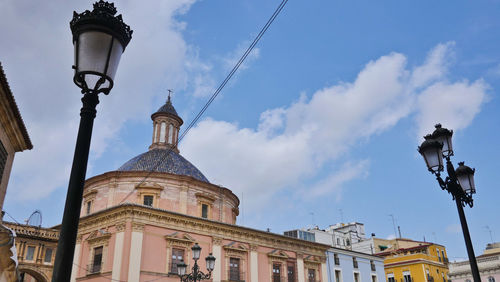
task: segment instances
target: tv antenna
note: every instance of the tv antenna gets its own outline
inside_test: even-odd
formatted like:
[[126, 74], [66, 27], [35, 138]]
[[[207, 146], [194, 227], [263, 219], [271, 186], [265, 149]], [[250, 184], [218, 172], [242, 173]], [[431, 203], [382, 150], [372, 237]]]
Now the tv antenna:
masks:
[[29, 225], [37, 227], [41, 227], [42, 223], [42, 214], [40, 210], [35, 210], [29, 217], [29, 218], [25, 220], [27, 226], [28, 225]]

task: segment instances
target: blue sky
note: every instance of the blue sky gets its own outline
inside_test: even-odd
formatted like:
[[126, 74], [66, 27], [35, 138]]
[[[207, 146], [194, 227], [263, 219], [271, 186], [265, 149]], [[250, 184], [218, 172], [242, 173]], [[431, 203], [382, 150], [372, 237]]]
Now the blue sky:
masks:
[[[498, 95], [500, 72], [499, 1], [344, 1], [296, 1], [290, 0], [244, 65], [206, 112], [202, 120], [180, 144], [181, 153], [200, 169], [211, 182], [230, 188], [242, 199], [239, 224], [280, 233], [285, 230], [316, 225], [322, 228], [340, 221], [365, 223], [366, 231], [383, 238], [395, 236], [390, 213], [395, 217], [404, 237], [437, 242], [446, 246], [451, 259], [466, 258], [466, 252], [456, 209], [450, 195], [440, 189], [416, 150], [423, 133], [432, 132], [435, 122], [454, 130], [455, 163], [463, 160], [476, 170], [475, 208], [465, 208], [476, 253], [480, 254], [491, 239], [486, 225], [492, 230], [493, 240], [500, 241], [500, 228], [498, 222], [500, 192], [494, 179], [496, 163], [500, 156], [498, 148], [500, 121]], [[134, 156], [147, 150], [151, 139], [150, 114], [164, 103], [169, 87], [174, 89], [173, 103], [185, 123], [189, 123], [263, 26], [280, 1], [258, 0], [178, 0], [174, 1], [151, 1], [146, 5], [133, 1], [116, 1], [117, 9], [134, 31], [133, 38], [123, 56], [111, 95], [101, 98], [94, 130], [88, 176], [114, 170]], [[80, 105], [78, 88], [71, 83], [72, 46], [69, 25], [73, 10], [80, 12], [91, 7], [91, 2], [52, 1], [47, 4], [0, 0], [0, 14], [0, 59], [34, 144], [34, 149], [16, 156], [4, 209], [19, 221], [26, 219], [35, 208], [42, 210], [44, 225], [51, 226], [60, 222], [76, 135]]]

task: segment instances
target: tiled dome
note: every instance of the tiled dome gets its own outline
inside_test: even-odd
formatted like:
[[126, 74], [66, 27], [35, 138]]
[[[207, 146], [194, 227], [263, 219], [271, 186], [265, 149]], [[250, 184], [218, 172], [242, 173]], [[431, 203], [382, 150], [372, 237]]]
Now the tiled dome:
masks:
[[120, 171], [145, 171], [164, 172], [173, 174], [190, 176], [198, 180], [209, 183], [206, 177], [191, 163], [179, 154], [171, 150], [165, 149], [152, 149], [131, 159], [118, 169]]

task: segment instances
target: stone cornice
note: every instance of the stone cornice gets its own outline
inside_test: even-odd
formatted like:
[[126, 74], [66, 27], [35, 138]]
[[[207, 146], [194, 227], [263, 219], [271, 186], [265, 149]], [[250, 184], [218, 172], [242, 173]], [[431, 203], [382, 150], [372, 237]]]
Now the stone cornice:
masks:
[[236, 244], [234, 241], [233, 243], [235, 244], [230, 245], [226, 245], [222, 247], [226, 250], [226, 252], [232, 253], [236, 253], [245, 254], [249, 251], [248, 250], [245, 246], [241, 244]]
[[207, 201], [205, 202], [213, 203], [216, 199], [215, 197], [207, 193], [206, 193], [199, 192], [195, 193], [196, 198], [202, 201]]
[[0, 115], [0, 121], [15, 151], [18, 152], [28, 149], [32, 149], [33, 147], [24, 123], [7, 80], [1, 64], [0, 62], [0, 106], [2, 109], [2, 115]]
[[108, 245], [109, 241], [109, 240], [111, 237], [111, 233], [100, 234], [99, 231], [96, 231], [92, 233], [86, 240], [89, 244], [90, 245]]
[[[164, 236], [165, 240], [166, 240], [172, 245], [178, 244], [186, 247], [191, 246], [195, 241], [192, 237], [187, 234], [178, 234], [178, 232], [176, 232], [173, 234]], [[182, 236], [177, 236], [177, 235], [181, 235]]]
[[59, 237], [59, 230], [48, 228], [38, 227], [27, 225], [20, 224], [4, 221], [1, 223], [3, 224], [11, 229], [16, 232], [17, 237], [31, 237], [47, 241], [58, 241]]
[[349, 250], [337, 248], [330, 248], [328, 251], [332, 253], [342, 254], [345, 255], [349, 256], [353, 256], [370, 260], [379, 261], [383, 262], [385, 258], [380, 256], [363, 253], [356, 251]]
[[97, 189], [91, 189], [93, 190], [85, 191], [84, 195], [83, 193], [83, 198], [87, 198], [91, 196], [95, 197], [96, 196], [98, 192]]
[[267, 254], [268, 257], [273, 259], [274, 260], [287, 260], [289, 258], [287, 254], [281, 251], [277, 250], [273, 250]]
[[418, 258], [420, 259], [414, 259], [406, 261], [401, 261], [390, 263], [385, 262], [384, 265], [385, 269], [390, 268], [396, 266], [410, 265], [417, 264], [428, 264], [443, 268], [448, 268], [445, 264], [430, 260], [424, 259]]
[[272, 233], [239, 226], [186, 215], [130, 203], [126, 203], [100, 211], [80, 219], [79, 232], [83, 234], [90, 232], [100, 227], [104, 227], [116, 224], [125, 220], [133, 220], [133, 222], [163, 227], [178, 230], [181, 232], [198, 233], [213, 237], [220, 237], [229, 240], [245, 242], [282, 250], [299, 251], [320, 256], [324, 256], [325, 252], [329, 247], [328, 245], [306, 241]]

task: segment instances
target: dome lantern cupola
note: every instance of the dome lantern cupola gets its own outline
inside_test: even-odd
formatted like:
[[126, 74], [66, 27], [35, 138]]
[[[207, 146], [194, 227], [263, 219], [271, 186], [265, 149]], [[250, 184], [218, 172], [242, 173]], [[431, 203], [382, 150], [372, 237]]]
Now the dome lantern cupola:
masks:
[[153, 137], [151, 146], [149, 148], [150, 150], [155, 149], [171, 149], [177, 153], [180, 153], [177, 147], [178, 141], [178, 136], [180, 127], [183, 123], [183, 121], [178, 115], [175, 109], [172, 104], [169, 90], [169, 95], [167, 100], [165, 104], [161, 107], [156, 112], [151, 115], [151, 119], [153, 120]]

